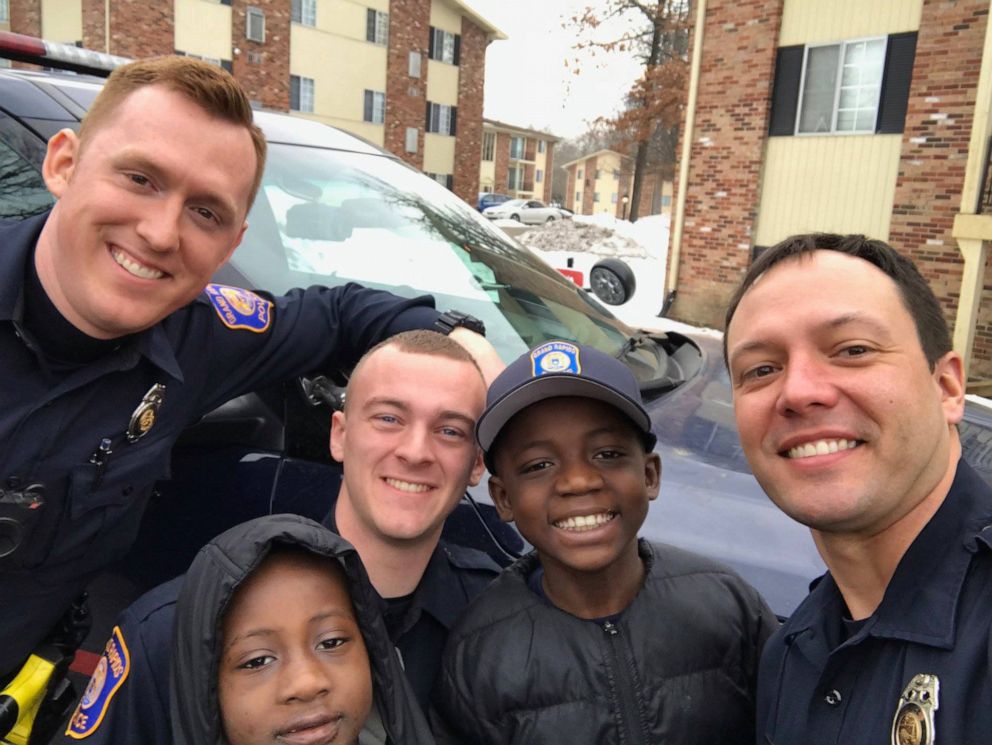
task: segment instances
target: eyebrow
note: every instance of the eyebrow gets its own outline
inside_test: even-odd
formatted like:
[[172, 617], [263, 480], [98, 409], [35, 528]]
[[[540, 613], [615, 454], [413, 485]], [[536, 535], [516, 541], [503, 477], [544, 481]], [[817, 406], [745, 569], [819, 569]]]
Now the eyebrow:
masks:
[[[830, 319], [820, 325], [817, 329], [837, 329], [852, 324], [860, 324], [866, 326], [886, 341], [891, 340], [891, 332], [887, 327], [875, 318], [860, 311], [851, 311]], [[728, 355], [728, 360], [732, 364], [737, 357], [748, 352], [761, 351], [778, 346], [771, 342], [758, 339], [737, 345]]]
[[[391, 407], [405, 413], [411, 412], [411, 407], [404, 401], [387, 397], [375, 397], [367, 400], [362, 407], [363, 412], [379, 406], [386, 406]], [[462, 412], [455, 410], [442, 410], [435, 418], [440, 420], [447, 421], [455, 420], [460, 421], [470, 428], [475, 426], [476, 418]]]
[[[128, 149], [119, 154], [116, 160], [118, 166], [133, 167], [147, 172], [157, 179], [164, 180], [165, 172], [160, 166], [143, 154]], [[225, 220], [232, 220], [237, 213], [237, 207], [233, 201], [218, 193], [209, 191], [192, 194], [193, 201], [200, 202], [220, 213]]]
[[[555, 442], [552, 438], [543, 437], [539, 439], [534, 439], [520, 443], [517, 447], [512, 448], [514, 452], [519, 453], [534, 447], [553, 446]], [[584, 437], [594, 437], [604, 435], [622, 435], [624, 432], [624, 428], [620, 426], [601, 426], [584, 434]]]
[[[255, 628], [235, 636], [229, 641], [225, 642], [223, 647], [225, 651], [238, 643], [249, 639], [270, 637], [277, 633], [276, 629], [266, 628]], [[308, 619], [308, 623], [320, 622], [332, 618], [337, 617], [355, 622], [357, 625], [357, 619], [353, 613], [342, 609], [333, 609], [328, 611], [316, 614]]]

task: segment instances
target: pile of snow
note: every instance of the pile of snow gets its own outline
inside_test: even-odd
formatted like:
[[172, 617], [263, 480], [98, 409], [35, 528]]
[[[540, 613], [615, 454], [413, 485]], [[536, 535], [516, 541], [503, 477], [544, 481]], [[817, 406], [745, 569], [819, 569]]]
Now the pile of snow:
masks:
[[601, 257], [608, 256], [639, 258], [646, 258], [648, 254], [645, 248], [640, 243], [625, 236], [611, 227], [601, 226], [583, 219], [553, 221], [521, 234], [517, 239], [528, 248], [543, 252], [562, 252], [591, 253]]

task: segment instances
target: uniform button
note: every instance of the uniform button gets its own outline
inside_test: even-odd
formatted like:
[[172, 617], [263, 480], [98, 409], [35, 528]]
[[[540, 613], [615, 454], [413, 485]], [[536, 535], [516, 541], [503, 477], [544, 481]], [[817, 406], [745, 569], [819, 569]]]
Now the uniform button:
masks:
[[828, 705], [832, 706], [836, 706], [840, 704], [842, 700], [841, 693], [835, 689], [828, 692], [825, 696], [825, 701]]

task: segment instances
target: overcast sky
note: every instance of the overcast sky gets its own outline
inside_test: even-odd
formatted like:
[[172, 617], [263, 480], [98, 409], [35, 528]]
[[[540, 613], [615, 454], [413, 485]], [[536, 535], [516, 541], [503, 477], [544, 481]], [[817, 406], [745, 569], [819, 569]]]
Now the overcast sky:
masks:
[[599, 116], [611, 116], [618, 110], [624, 95], [639, 74], [639, 63], [628, 54], [600, 55], [582, 60], [580, 75], [574, 75], [564, 64], [575, 58], [576, 31], [561, 28], [564, 21], [587, 5], [596, 5], [599, 0], [466, 0], [508, 36], [508, 40], [492, 42], [488, 47], [486, 60], [485, 117], [509, 124], [547, 130], [563, 138], [575, 137], [587, 130], [587, 124]]

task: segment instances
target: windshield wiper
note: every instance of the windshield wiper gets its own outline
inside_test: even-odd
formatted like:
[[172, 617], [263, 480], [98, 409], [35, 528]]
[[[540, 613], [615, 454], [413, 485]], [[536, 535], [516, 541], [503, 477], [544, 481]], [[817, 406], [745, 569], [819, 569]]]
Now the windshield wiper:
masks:
[[[638, 332], [627, 339], [615, 355], [618, 360], [625, 361], [634, 361], [633, 354], [641, 348], [653, 355], [657, 364], [656, 370], [660, 371], [663, 367], [667, 368], [668, 355], [654, 337], [643, 332]], [[666, 374], [647, 380], [639, 380], [639, 388], [642, 394], [658, 394], [673, 389], [685, 381], [680, 378]]]

